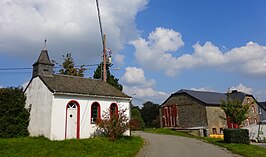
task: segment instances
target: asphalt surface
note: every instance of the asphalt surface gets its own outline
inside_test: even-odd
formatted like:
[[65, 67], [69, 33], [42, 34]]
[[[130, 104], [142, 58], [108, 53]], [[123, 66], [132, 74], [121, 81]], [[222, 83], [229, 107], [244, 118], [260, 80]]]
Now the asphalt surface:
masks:
[[206, 143], [202, 141], [191, 138], [175, 136], [154, 134], [141, 132], [135, 132], [134, 135], [140, 136], [146, 140], [144, 148], [140, 151], [137, 157], [239, 157], [239, 155], [236, 155], [231, 153], [225, 149], [219, 147], [211, 144]]

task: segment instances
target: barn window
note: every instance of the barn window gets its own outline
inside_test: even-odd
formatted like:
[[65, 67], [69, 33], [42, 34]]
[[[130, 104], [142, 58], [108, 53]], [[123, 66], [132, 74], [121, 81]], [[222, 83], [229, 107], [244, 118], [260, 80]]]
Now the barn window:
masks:
[[118, 107], [116, 103], [112, 103], [110, 106], [110, 116], [117, 115], [118, 115]]
[[255, 113], [255, 108], [252, 104], [252, 113]]
[[212, 128], [212, 130], [213, 134], [217, 134], [217, 129], [216, 128]]
[[97, 121], [98, 120], [100, 119], [100, 107], [99, 103], [95, 102], [94, 102], [91, 107], [91, 124], [95, 124]]
[[247, 117], [246, 122], [247, 123], [245, 124], [250, 125], [250, 121]]
[[262, 110], [263, 109], [259, 108], [259, 114], [262, 114]]

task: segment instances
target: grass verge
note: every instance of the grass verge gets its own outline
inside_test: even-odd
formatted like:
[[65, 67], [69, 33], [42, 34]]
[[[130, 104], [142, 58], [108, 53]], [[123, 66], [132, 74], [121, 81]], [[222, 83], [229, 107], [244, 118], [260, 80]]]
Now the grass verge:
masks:
[[88, 139], [77, 140], [51, 141], [45, 138], [41, 137], [12, 138], [0, 139], [0, 156], [6, 156], [4, 157], [13, 156], [27, 157], [31, 156], [34, 157], [39, 156], [37, 157], [48, 156], [56, 157], [69, 156], [78, 156], [101, 157], [105, 156], [114, 157], [134, 157], [138, 152], [141, 148], [143, 144], [141, 137], [131, 136], [133, 137], [124, 137], [113, 142], [104, 137], [100, 137]]
[[217, 145], [221, 147], [223, 147], [235, 154], [237, 154], [241, 155], [245, 157], [266, 157], [266, 148], [264, 148], [254, 145], [251, 144], [249, 145], [244, 144], [224, 143], [222, 139], [218, 139], [203, 137], [198, 137], [186, 134], [187, 133], [175, 131], [168, 129], [160, 128], [156, 128], [158, 129], [148, 129], [144, 131], [146, 132], [158, 134], [165, 134], [169, 135], [182, 136], [194, 138], [205, 141], [205, 142]]

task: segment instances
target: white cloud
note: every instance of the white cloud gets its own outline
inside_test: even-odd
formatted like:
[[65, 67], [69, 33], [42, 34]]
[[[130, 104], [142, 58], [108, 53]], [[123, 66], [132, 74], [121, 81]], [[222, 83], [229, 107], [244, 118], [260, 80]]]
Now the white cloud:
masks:
[[253, 89], [245, 86], [241, 83], [238, 83], [240, 84], [234, 87], [231, 87], [230, 90], [236, 90], [249, 94], [253, 94]]
[[150, 87], [145, 88], [141, 87], [133, 86], [124, 86], [123, 89], [124, 92], [133, 97], [133, 101], [135, 97], [137, 100], [141, 100], [141, 104], [142, 104], [147, 101], [151, 101], [155, 103], [161, 104], [161, 103], [170, 95], [166, 93], [161, 91], [156, 91], [154, 88]]
[[124, 63], [125, 56], [120, 54], [118, 54], [115, 56], [115, 60], [117, 64], [118, 62], [118, 65], [122, 66]]
[[126, 84], [132, 85], [136, 85], [144, 87], [150, 87], [156, 84], [155, 80], [151, 79], [152, 80], [147, 80], [145, 77], [143, 69], [138, 68], [134, 67], [127, 67], [126, 70], [125, 74], [121, 77], [121, 81], [122, 81]]
[[198, 91], [202, 91], [215, 92], [215, 90], [209, 87], [203, 87], [199, 88], [191, 88], [191, 90]]
[[[49, 50], [53, 56], [60, 56], [68, 52], [72, 52], [74, 56], [78, 56], [81, 61], [95, 60], [95, 58], [99, 58], [102, 49], [96, 6], [95, 1], [73, 0], [50, 1], [44, 0], [21, 0], [2, 0], [0, 3], [0, 8], [1, 12], [0, 17], [0, 53], [6, 53], [14, 55], [20, 55], [26, 58], [30, 58], [38, 56], [41, 48], [42, 48], [44, 39], [48, 39], [47, 45]], [[119, 0], [103, 0], [99, 2], [103, 27], [104, 31], [107, 35], [107, 46], [111, 48], [116, 53], [122, 48], [123, 44], [137, 37], [137, 33], [135, 21], [136, 14], [145, 8], [145, 7], [149, 0], [133, 0], [129, 1]]]
[[[166, 99], [168, 95], [167, 93], [155, 90], [154, 87], [155, 83], [156, 84], [155, 80], [146, 78], [143, 69], [138, 68], [134, 67], [127, 67], [126, 70], [125, 74], [122, 76], [121, 80], [123, 83], [123, 91], [134, 98], [139, 98], [140, 100], [147, 101], [152, 101], [156, 103], [160, 103]], [[140, 102], [143, 103], [145, 102]]]
[[254, 97], [258, 100], [256, 101], [265, 102], [266, 100], [266, 90], [264, 89], [260, 90], [256, 90], [254, 93]]
[[231, 49], [226, 52], [222, 52], [219, 48], [208, 41], [203, 45], [197, 43], [193, 45], [194, 51], [192, 54], [184, 54], [178, 57], [175, 57], [174, 53], [170, 53], [170, 51], [176, 51], [184, 45], [180, 33], [173, 30], [162, 28], [158, 28], [153, 32], [149, 34], [148, 40], [140, 38], [131, 42], [131, 43], [135, 48], [135, 56], [138, 62], [143, 65], [147, 69], [160, 70], [164, 70], [167, 75], [171, 76], [175, 76], [179, 72], [185, 69], [189, 69], [196, 68], [204, 66], [207, 67], [211, 67], [215, 66], [219, 68], [228, 69], [228, 70], [249, 75], [266, 75], [266, 46], [262, 46], [256, 43], [249, 42], [244, 46], [237, 48]]

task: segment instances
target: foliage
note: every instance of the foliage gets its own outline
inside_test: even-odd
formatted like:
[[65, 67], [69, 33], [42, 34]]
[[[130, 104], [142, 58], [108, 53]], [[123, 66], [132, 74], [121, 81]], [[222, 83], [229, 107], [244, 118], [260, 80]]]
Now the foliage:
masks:
[[[121, 84], [120, 85], [118, 81], [120, 80], [114, 77], [116, 76], [112, 75], [111, 76], [110, 70], [110, 66], [111, 68], [112, 64], [106, 64], [107, 80], [106, 78], [107, 83], [108, 83], [116, 88], [121, 91], [123, 90], [123, 86]], [[102, 78], [103, 70], [102, 72], [103, 63], [99, 64], [97, 68], [94, 72], [94, 74], [93, 78], [96, 79], [100, 79]]]
[[141, 116], [140, 110], [138, 106], [135, 106], [131, 105], [131, 119], [129, 123], [130, 129], [133, 131], [139, 130], [143, 130], [145, 125], [143, 120]]
[[29, 134], [27, 129], [29, 121], [29, 110], [26, 109], [25, 106], [26, 97], [23, 92], [21, 88], [0, 88], [0, 138], [6, 138], [15, 137], [28, 136], [28, 133]]
[[109, 110], [106, 112], [104, 112], [102, 119], [97, 122], [97, 127], [100, 132], [107, 136], [113, 141], [117, 140], [117, 139], [122, 137], [124, 132], [128, 130], [129, 130], [128, 118], [127, 117], [125, 113], [126, 111], [126, 109], [119, 109], [117, 114], [110, 114], [110, 110]]
[[224, 111], [227, 117], [227, 121], [228, 119], [231, 123], [238, 124], [238, 127], [246, 118], [247, 120], [247, 113], [249, 109], [249, 104], [242, 105], [242, 103], [238, 100], [237, 99], [233, 100], [230, 97], [228, 93], [227, 98], [227, 100], [225, 101], [222, 100], [221, 103], [221, 107]]
[[224, 141], [227, 143], [237, 143], [248, 144], [250, 143], [249, 138], [249, 131], [246, 129], [224, 129]]
[[60, 74], [68, 75], [77, 76], [83, 77], [84, 75], [84, 71], [85, 73], [86, 68], [83, 67], [86, 65], [82, 65], [78, 68], [75, 67], [75, 63], [71, 55], [71, 53], [66, 53], [68, 54], [64, 55], [63, 56], [64, 61], [62, 65], [61, 64], [62, 68], [59, 71]]
[[133, 137], [126, 137], [116, 140], [118, 141], [113, 142], [108, 139], [104, 137], [100, 137], [85, 139], [77, 139], [79, 140], [74, 139], [61, 141], [51, 141], [43, 137], [32, 137], [16, 138], [0, 139], [0, 156], [7, 157], [15, 156], [20, 157], [45, 157], [49, 156], [58, 157], [77, 156], [88, 157], [92, 156], [93, 157], [106, 157], [104, 156], [113, 157], [134, 157], [138, 152], [141, 148], [143, 144], [143, 138], [135, 136]]
[[159, 110], [160, 106], [159, 105], [149, 101], [144, 103], [142, 108], [140, 110], [142, 118], [143, 119], [145, 124], [146, 124], [146, 127], [160, 127], [159, 114]]

